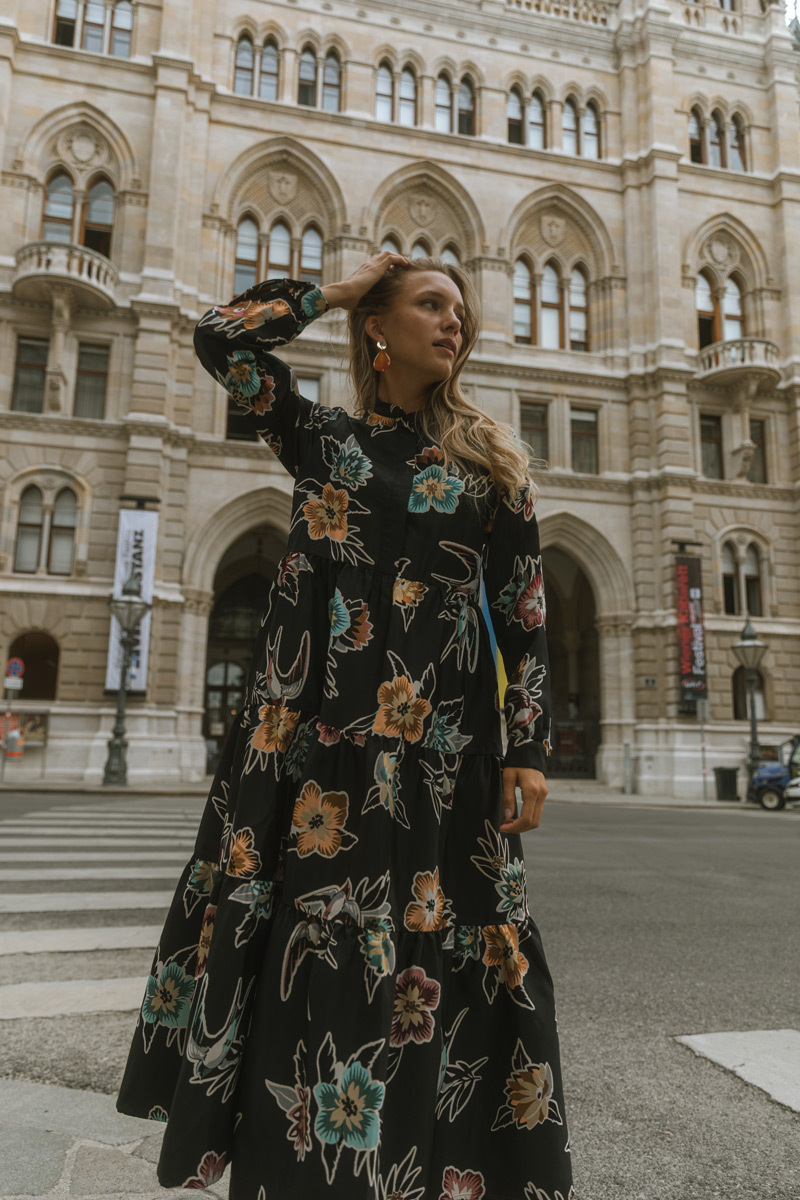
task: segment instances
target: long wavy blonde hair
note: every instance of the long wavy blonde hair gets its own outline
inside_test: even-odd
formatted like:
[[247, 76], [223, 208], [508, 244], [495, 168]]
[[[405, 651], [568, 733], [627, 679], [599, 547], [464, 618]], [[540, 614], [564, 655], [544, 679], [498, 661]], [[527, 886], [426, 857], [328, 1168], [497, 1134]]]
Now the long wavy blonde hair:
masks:
[[462, 323], [462, 344], [449, 378], [435, 385], [419, 415], [420, 429], [424, 438], [439, 446], [447, 464], [457, 465], [466, 475], [477, 470], [492, 480], [499, 496], [515, 497], [520, 490], [535, 497], [537, 490], [532, 478], [533, 467], [538, 465], [511, 426], [499, 423], [479, 409], [462, 391], [460, 376], [480, 331], [480, 311], [477, 293], [466, 273], [454, 265], [432, 258], [410, 259], [408, 265], [391, 267], [347, 315], [350, 344], [350, 374], [355, 391], [357, 415], [363, 415], [373, 410], [376, 397], [378, 376], [372, 365], [376, 347], [365, 329], [368, 317], [387, 311], [403, 288], [408, 272], [435, 271], [447, 276], [458, 286], [466, 311]]

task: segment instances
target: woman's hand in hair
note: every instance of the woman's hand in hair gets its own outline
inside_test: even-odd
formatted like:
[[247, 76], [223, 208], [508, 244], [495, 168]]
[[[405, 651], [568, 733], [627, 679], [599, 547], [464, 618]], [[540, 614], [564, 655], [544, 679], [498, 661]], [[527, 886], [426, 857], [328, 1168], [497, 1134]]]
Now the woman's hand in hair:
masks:
[[409, 260], [405, 256], [389, 251], [382, 251], [369, 259], [347, 278], [338, 283], [326, 285], [321, 288], [329, 308], [343, 308], [347, 310], [354, 309], [358, 302], [383, 276], [390, 267], [407, 265]]
[[[503, 804], [505, 821], [499, 827], [500, 832], [508, 834], [522, 833], [539, 826], [548, 789], [545, 777], [542, 772], [534, 769], [509, 767], [503, 770]], [[518, 786], [522, 795], [522, 812], [515, 820], [516, 810], [515, 790]]]

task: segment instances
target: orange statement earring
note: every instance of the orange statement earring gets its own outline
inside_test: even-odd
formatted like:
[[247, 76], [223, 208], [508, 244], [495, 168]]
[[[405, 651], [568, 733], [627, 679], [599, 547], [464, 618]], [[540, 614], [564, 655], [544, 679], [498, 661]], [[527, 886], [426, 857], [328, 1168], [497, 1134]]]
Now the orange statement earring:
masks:
[[373, 361], [373, 367], [375, 371], [382, 372], [386, 370], [390, 366], [391, 362], [390, 356], [387, 352], [387, 343], [383, 340], [378, 340], [376, 344], [378, 351]]

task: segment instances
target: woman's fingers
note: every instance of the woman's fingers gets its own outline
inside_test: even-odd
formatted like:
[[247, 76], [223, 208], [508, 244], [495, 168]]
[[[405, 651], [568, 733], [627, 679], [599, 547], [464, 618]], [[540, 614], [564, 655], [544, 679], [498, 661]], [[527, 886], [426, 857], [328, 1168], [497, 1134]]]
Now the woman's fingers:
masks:
[[407, 257], [391, 251], [381, 251], [360, 265], [354, 272], [339, 283], [324, 286], [322, 290], [330, 307], [354, 308], [358, 302], [392, 266], [409, 264]]
[[[500, 832], [511, 834], [522, 833], [539, 826], [548, 790], [544, 775], [539, 771], [509, 768], [503, 771], [503, 803], [505, 820], [499, 827]], [[516, 787], [520, 788], [522, 799], [522, 810], [518, 818], [514, 818], [515, 804], [513, 799]]]

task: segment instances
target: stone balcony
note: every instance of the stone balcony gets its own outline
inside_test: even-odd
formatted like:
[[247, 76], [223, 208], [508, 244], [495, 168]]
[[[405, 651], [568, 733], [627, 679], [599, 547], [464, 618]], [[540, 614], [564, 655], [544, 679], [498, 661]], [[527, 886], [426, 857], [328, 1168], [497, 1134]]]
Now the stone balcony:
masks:
[[781, 378], [778, 347], [767, 339], [746, 337], [733, 340], [714, 343], [699, 351], [695, 380], [714, 386], [751, 385], [756, 391], [775, 386]]
[[97, 252], [78, 245], [42, 241], [23, 246], [16, 254], [16, 264], [12, 283], [14, 294], [23, 299], [38, 301], [51, 300], [53, 286], [70, 289], [77, 301], [91, 307], [111, 307], [115, 306], [119, 279], [116, 269], [109, 260]]

